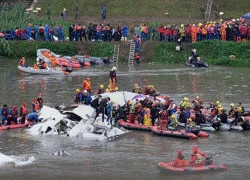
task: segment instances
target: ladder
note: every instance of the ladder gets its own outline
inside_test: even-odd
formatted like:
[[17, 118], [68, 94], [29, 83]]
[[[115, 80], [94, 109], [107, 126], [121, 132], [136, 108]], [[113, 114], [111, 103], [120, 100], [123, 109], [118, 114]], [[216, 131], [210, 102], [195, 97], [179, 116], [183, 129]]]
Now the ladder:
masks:
[[209, 20], [210, 18], [211, 11], [212, 5], [213, 0], [212, 2], [212, 0], [208, 0], [206, 13], [205, 16], [205, 18]]
[[131, 40], [130, 48], [129, 55], [129, 63], [128, 61], [129, 64], [133, 64], [134, 60], [135, 50], [135, 41], [133, 40]]
[[114, 49], [113, 62], [114, 62], [118, 63], [119, 53], [119, 46], [121, 45], [114, 45]]

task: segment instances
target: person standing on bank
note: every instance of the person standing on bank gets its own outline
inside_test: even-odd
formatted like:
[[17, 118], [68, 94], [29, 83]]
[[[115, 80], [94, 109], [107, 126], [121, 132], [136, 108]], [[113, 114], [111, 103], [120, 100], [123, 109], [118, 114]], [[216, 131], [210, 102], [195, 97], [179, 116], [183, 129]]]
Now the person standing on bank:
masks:
[[101, 20], [107, 19], [106, 18], [106, 11], [107, 13], [105, 5], [102, 5], [101, 14]]
[[64, 8], [62, 14], [61, 15], [64, 21], [66, 18], [66, 8]]

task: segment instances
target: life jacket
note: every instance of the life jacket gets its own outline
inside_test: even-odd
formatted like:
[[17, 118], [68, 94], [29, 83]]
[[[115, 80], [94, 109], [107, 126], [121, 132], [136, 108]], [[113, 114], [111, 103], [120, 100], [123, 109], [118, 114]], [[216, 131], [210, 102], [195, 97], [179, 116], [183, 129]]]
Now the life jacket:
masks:
[[178, 120], [177, 119], [173, 119], [171, 123], [171, 126], [174, 128], [178, 127]]
[[91, 82], [89, 82], [86, 80], [84, 80], [83, 85], [83, 89], [86, 90], [90, 90], [91, 88]]
[[47, 66], [45, 62], [44, 62], [41, 64], [43, 68], [46, 68]]
[[161, 111], [160, 118], [162, 120], [167, 120], [168, 114], [167, 116], [167, 111], [163, 111], [162, 113]]
[[98, 89], [97, 94], [100, 94], [104, 93], [104, 89], [100, 89], [102, 88]]
[[23, 66], [25, 65], [25, 60], [21, 59], [20, 61], [20, 65]]
[[34, 102], [33, 103], [34, 106], [33, 111], [35, 112], [40, 109], [39, 103], [37, 102], [38, 103]]
[[237, 110], [239, 113], [243, 113], [244, 111], [243, 112], [243, 107], [241, 106], [237, 106]]
[[7, 108], [3, 108], [2, 111], [2, 116], [7, 116], [8, 114], [8, 109]]
[[11, 110], [11, 113], [10, 113], [12, 117], [17, 116], [17, 110], [13, 110], [15, 109]]
[[132, 105], [130, 105], [129, 108], [129, 112], [130, 114], [134, 114], [135, 112], [135, 107]]
[[27, 108], [23, 106], [21, 106], [22, 115], [27, 115]]
[[179, 159], [178, 157], [177, 164], [176, 166], [178, 167], [182, 167], [185, 166], [185, 159]]
[[196, 154], [194, 154], [192, 155], [197, 157], [195, 161], [195, 165], [197, 163], [199, 163], [203, 161], [202, 156], [202, 154], [201, 156], [199, 152]]
[[110, 77], [111, 79], [116, 78], [116, 72], [114, 71], [110, 71]]
[[135, 56], [136, 59], [139, 59], [140, 57], [138, 53], [136, 53]]

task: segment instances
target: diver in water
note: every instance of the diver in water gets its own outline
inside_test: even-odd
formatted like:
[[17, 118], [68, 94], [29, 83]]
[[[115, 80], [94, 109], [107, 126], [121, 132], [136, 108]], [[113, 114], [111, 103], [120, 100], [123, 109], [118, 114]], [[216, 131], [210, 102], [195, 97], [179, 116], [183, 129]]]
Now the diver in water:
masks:
[[191, 64], [196, 64], [200, 62], [200, 57], [197, 53], [196, 49], [193, 49], [190, 56], [189, 57], [188, 62]]

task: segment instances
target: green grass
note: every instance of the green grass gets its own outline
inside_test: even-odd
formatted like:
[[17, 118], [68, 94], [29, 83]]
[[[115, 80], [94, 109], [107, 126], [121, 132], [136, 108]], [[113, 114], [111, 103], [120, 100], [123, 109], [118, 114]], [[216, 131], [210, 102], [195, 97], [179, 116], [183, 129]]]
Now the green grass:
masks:
[[[169, 43], [160, 43], [154, 47], [154, 52], [149, 58], [156, 62], [179, 63], [184, 63], [188, 58], [191, 52], [191, 48], [196, 48], [198, 53], [203, 61], [207, 62], [211, 65], [219, 65], [237, 67], [250, 67], [250, 42], [241, 42], [243, 43], [223, 41], [214, 40], [212, 41], [206, 41], [200, 42], [193, 44], [189, 44], [183, 43], [183, 51], [177, 52], [175, 50], [175, 44]], [[231, 55], [237, 56], [235, 60], [232, 60], [228, 57]]]
[[[38, 0], [37, 7], [42, 7], [42, 14], [46, 15], [46, 11], [49, 6], [52, 7], [52, 15], [59, 17], [64, 7], [67, 9], [67, 15], [74, 17], [75, 11], [76, 1], [79, 5], [79, 16], [100, 16], [101, 10], [101, 5], [105, 4], [107, 9], [107, 13], [108, 17], [147, 17], [166, 18], [166, 22], [168, 18], [195, 18], [193, 19], [201, 18], [200, 8], [203, 4], [206, 8], [207, 0], [147, 0], [121, 0], [117, 1], [99, 0], [49, 0], [51, 1], [43, 0]], [[249, 12], [250, 6], [249, 0], [214, 0], [214, 5], [212, 9], [212, 18], [216, 18], [213, 12], [216, 10], [215, 5], [218, 1], [219, 10], [225, 13], [221, 18], [238, 18], [244, 14]], [[168, 15], [164, 14], [168, 11]]]
[[48, 19], [48, 17], [46, 16], [41, 17], [38, 15], [33, 13], [27, 14], [25, 13], [26, 9], [26, 7], [24, 3], [16, 3], [15, 5], [8, 9], [0, 8], [0, 25], [1, 23], [0, 30], [2, 30], [13, 29], [21, 27], [24, 29], [25, 28], [27, 28], [29, 23], [32, 23], [34, 29], [35, 24], [40, 25], [40, 24], [44, 25], [47, 24], [51, 25], [56, 28], [59, 24], [61, 24], [65, 33], [67, 32], [70, 22], [61, 20], [53, 19]]

